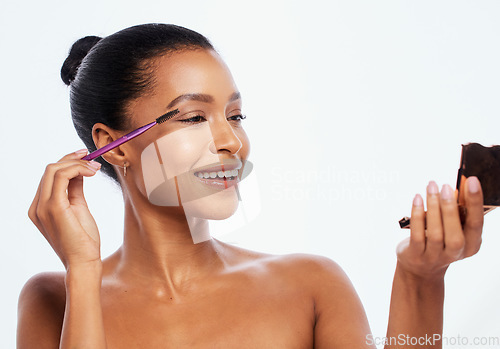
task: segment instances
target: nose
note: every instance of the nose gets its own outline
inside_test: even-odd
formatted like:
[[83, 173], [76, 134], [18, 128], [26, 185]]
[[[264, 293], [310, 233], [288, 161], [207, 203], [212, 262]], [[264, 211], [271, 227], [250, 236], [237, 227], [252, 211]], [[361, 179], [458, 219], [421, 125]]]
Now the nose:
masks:
[[242, 143], [234, 131], [233, 127], [230, 124], [225, 118], [224, 120], [216, 121], [210, 124], [210, 129], [212, 134], [213, 142], [210, 147], [211, 151], [215, 154], [226, 152], [231, 154], [235, 154], [242, 148]]

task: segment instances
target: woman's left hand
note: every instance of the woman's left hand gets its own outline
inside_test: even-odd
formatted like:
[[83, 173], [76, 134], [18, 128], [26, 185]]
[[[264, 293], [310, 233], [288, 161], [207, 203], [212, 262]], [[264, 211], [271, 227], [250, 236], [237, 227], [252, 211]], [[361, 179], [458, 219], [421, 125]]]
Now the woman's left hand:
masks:
[[411, 216], [411, 232], [410, 237], [401, 242], [397, 247], [398, 264], [406, 273], [419, 279], [442, 279], [448, 267], [453, 262], [476, 254], [480, 247], [484, 213], [483, 206], [483, 196], [480, 183], [476, 177], [470, 177], [466, 179], [464, 195], [465, 207], [467, 212], [465, 221], [462, 226], [456, 198], [452, 189], [449, 185], [444, 185], [440, 193], [436, 183], [431, 181], [427, 187], [427, 213], [425, 212], [422, 197], [418, 194], [414, 197]]

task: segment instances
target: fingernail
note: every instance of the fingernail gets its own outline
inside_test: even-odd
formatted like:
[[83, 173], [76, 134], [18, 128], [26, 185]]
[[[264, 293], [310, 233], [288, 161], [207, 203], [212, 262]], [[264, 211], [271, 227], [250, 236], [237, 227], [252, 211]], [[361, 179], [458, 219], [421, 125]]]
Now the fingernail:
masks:
[[444, 200], [451, 200], [453, 196], [453, 192], [451, 186], [447, 184], [444, 184], [441, 191], [441, 198]]
[[474, 194], [475, 193], [479, 192], [480, 186], [479, 180], [474, 176], [472, 176], [467, 179], [467, 183], [469, 192]]
[[101, 164], [98, 162], [91, 160], [93, 161], [88, 162], [88, 165], [93, 169], [97, 171], [98, 170], [101, 168]]
[[86, 154], [88, 151], [87, 149], [79, 149], [81, 150], [77, 150], [75, 153], [75, 154], [80, 155]]
[[439, 190], [437, 185], [435, 181], [430, 181], [427, 187], [427, 191], [428, 193], [433, 195], [437, 194]]
[[423, 206], [423, 200], [420, 194], [416, 194], [416, 195], [413, 200], [413, 205], [419, 207]]

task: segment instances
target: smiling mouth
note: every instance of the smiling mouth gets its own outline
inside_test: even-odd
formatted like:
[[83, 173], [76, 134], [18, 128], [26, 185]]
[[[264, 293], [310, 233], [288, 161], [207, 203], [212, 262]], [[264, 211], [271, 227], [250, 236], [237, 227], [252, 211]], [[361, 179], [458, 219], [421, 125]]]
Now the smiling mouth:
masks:
[[194, 175], [200, 179], [215, 180], [220, 181], [229, 180], [233, 180], [237, 178], [238, 178], [239, 169], [232, 169], [234, 170], [218, 171], [204, 171], [194, 172]]

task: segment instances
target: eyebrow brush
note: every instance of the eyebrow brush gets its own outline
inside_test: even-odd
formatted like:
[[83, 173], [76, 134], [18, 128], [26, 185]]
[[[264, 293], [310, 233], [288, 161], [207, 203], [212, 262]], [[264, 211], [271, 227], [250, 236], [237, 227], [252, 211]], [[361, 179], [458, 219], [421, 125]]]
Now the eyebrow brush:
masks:
[[150, 123], [140, 127], [133, 131], [119, 138], [103, 147], [98, 149], [82, 158], [82, 160], [87, 160], [89, 161], [94, 159], [113, 149], [134, 138], [145, 132], [154, 126], [160, 124], [169, 120], [180, 112], [177, 108], [159, 117], [154, 121]]

